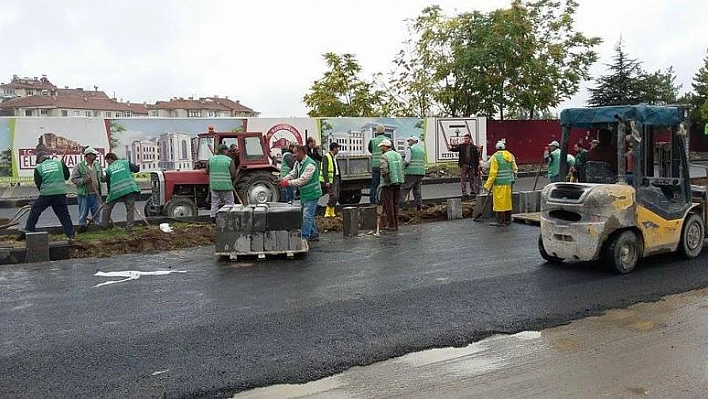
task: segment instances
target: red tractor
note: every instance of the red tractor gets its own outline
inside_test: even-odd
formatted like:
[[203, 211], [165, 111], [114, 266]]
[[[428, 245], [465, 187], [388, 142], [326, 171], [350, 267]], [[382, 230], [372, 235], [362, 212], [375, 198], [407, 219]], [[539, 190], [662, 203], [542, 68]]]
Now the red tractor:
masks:
[[280, 190], [277, 183], [279, 170], [270, 158], [268, 146], [265, 137], [259, 132], [214, 132], [210, 125], [209, 132], [199, 134], [197, 148], [195, 155], [194, 170], [180, 171], [163, 171], [151, 172], [151, 181], [152, 195], [145, 204], [145, 215], [154, 216], [163, 215], [169, 217], [189, 217], [198, 215], [198, 208], [206, 208], [210, 207], [209, 196], [209, 180], [206, 171], [206, 163], [219, 145], [224, 144], [231, 148], [235, 144], [237, 149], [232, 155], [237, 167], [237, 177], [235, 188], [241, 200], [246, 204], [280, 201]]

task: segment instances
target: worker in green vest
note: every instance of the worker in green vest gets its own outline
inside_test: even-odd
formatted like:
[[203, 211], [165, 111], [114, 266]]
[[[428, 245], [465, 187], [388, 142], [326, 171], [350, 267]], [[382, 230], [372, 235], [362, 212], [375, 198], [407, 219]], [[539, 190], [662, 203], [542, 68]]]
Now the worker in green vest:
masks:
[[328, 194], [328, 200], [325, 213], [325, 217], [336, 217], [335, 208], [338, 201], [341, 182], [341, 177], [337, 157], [340, 147], [339, 143], [332, 142], [329, 147], [329, 152], [324, 155], [321, 165], [320, 181], [323, 186], [323, 192], [326, 190]]
[[281, 179], [279, 183], [280, 187], [295, 187], [299, 188], [302, 211], [302, 237], [310, 241], [319, 241], [319, 234], [315, 222], [315, 215], [318, 201], [322, 194], [319, 176], [320, 172], [316, 162], [307, 155], [308, 151], [308, 147], [303, 145], [297, 145], [294, 149], [294, 156], [296, 160], [294, 166], [287, 176]]
[[380, 147], [380, 143], [386, 138], [385, 134], [385, 126], [378, 124], [375, 129], [375, 136], [368, 142], [368, 149], [372, 156], [371, 160], [372, 166], [372, 178], [370, 188], [370, 195], [369, 193], [370, 204], [377, 204], [377, 191], [380, 185], [380, 160], [382, 153]]
[[108, 194], [102, 216], [101, 224], [104, 229], [109, 227], [112, 210], [117, 202], [123, 202], [126, 210], [126, 218], [125, 231], [131, 231], [134, 222], [135, 202], [140, 192], [140, 190], [132, 173], [138, 173], [140, 169], [137, 165], [131, 163], [126, 160], [119, 160], [115, 153], [109, 153], [104, 156], [107, 166], [105, 172], [105, 180], [107, 184]]
[[513, 155], [505, 149], [505, 142], [499, 141], [496, 145], [497, 150], [490, 158], [489, 174], [486, 182], [484, 188], [492, 194], [493, 204], [493, 210], [496, 214], [496, 221], [489, 224], [496, 226], [504, 226], [511, 223], [512, 205], [512, 187], [518, 169]]
[[425, 151], [418, 143], [418, 137], [410, 137], [407, 141], [408, 147], [406, 148], [403, 160], [405, 176], [405, 181], [401, 189], [400, 198], [399, 202], [404, 205], [407, 205], [406, 198], [412, 189], [416, 210], [422, 210], [422, 193], [421, 191], [422, 181], [425, 174]]
[[99, 210], [101, 202], [101, 182], [103, 178], [103, 171], [97, 159], [99, 152], [93, 148], [87, 147], [84, 151], [84, 159], [75, 166], [71, 175], [71, 181], [76, 185], [77, 203], [79, 210], [79, 215], [77, 232], [81, 233], [87, 231], [87, 220], [90, 213], [93, 222], [100, 223], [100, 217]]
[[382, 229], [392, 231], [398, 231], [398, 201], [400, 197], [400, 188], [404, 181], [404, 175], [403, 160], [400, 154], [392, 149], [392, 144], [390, 140], [384, 139], [379, 144], [382, 154], [380, 158], [381, 186], [383, 208], [387, 218], [387, 225]]
[[[287, 176], [292, 169], [295, 163], [295, 159], [293, 153], [294, 144], [287, 142], [281, 148], [282, 153], [280, 167], [280, 172], [279, 176], [281, 179]], [[284, 189], [285, 200], [288, 204], [292, 204], [294, 197], [294, 188], [289, 186]]]
[[33, 203], [25, 226], [17, 240], [25, 240], [25, 233], [30, 232], [35, 232], [37, 222], [43, 211], [50, 206], [58, 218], [64, 230], [65, 234], [70, 240], [74, 238], [75, 234], [74, 227], [68, 210], [66, 181], [70, 176], [70, 172], [66, 164], [61, 160], [51, 159], [47, 153], [43, 152], [37, 152], [36, 157], [37, 166], [34, 171], [34, 181], [39, 191], [39, 195]]
[[215, 223], [217, 211], [223, 206], [228, 205], [233, 205], [235, 202], [233, 189], [236, 177], [236, 169], [235, 164], [232, 158], [228, 156], [229, 152], [229, 146], [222, 144], [217, 147], [217, 153], [208, 159], [207, 168], [207, 173], [209, 177], [209, 182], [211, 201], [211, 222]]

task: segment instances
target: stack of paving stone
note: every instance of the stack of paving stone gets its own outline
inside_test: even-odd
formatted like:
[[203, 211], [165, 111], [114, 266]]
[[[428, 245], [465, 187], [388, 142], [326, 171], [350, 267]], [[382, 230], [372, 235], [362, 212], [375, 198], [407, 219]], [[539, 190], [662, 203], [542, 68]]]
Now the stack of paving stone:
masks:
[[220, 255], [243, 254], [283, 253], [303, 250], [303, 242], [301, 235], [302, 216], [300, 207], [281, 203], [267, 203], [255, 205], [232, 205], [222, 207], [217, 213], [216, 219], [215, 252]]

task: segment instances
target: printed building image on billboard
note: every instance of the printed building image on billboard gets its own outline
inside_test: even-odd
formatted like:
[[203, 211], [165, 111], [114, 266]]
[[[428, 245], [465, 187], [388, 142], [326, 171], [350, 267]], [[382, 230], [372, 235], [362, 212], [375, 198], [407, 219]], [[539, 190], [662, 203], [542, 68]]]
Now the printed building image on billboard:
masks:
[[207, 132], [209, 124], [214, 126], [216, 132], [242, 132], [246, 122], [242, 119], [223, 118], [215, 119], [191, 118], [124, 118], [107, 120], [106, 125], [109, 135], [112, 149], [120, 158], [124, 158], [139, 166], [143, 172], [166, 170], [193, 170], [194, 162], [196, 138], [198, 134]]
[[368, 147], [369, 142], [375, 135], [377, 126], [382, 125], [384, 129], [384, 135], [391, 140], [395, 150], [401, 152], [405, 151], [407, 144], [407, 139], [412, 136], [418, 138], [422, 144], [425, 137], [425, 120], [418, 118], [321, 118], [319, 122], [321, 139], [323, 150], [327, 151], [331, 143], [335, 142], [340, 145], [340, 154], [343, 156], [370, 155]]

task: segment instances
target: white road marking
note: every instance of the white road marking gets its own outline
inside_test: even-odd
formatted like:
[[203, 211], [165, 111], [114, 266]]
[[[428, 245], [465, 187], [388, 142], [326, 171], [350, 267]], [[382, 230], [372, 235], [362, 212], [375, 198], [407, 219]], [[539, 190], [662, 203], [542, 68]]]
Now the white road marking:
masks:
[[149, 272], [137, 271], [129, 271], [107, 272], [103, 272], [99, 271], [93, 276], [108, 277], [126, 277], [122, 280], [110, 280], [96, 285], [93, 287], [98, 287], [111, 284], [119, 283], [131, 280], [135, 280], [139, 278], [144, 275], [167, 275], [173, 273], [186, 273], [186, 271], [168, 270], [170, 271], [153, 271]]
[[171, 370], [170, 369], [166, 369], [164, 370], [156, 371], [151, 374], [152, 376], [156, 376], [167, 372]]

